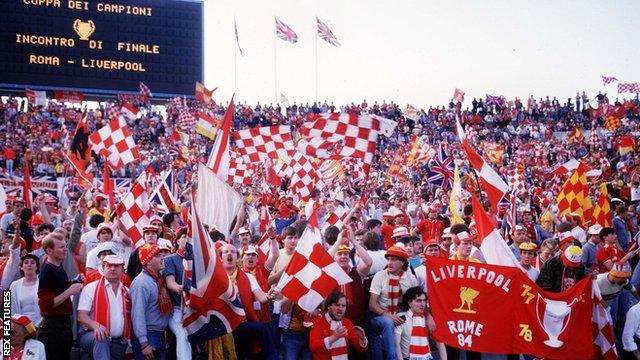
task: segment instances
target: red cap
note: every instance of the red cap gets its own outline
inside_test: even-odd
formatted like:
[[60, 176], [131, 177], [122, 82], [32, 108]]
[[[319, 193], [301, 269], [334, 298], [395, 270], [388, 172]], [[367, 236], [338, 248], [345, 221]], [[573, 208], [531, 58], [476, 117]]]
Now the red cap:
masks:
[[139, 248], [139, 256], [141, 264], [144, 266], [157, 254], [158, 254], [160, 250], [159, 246], [150, 244], [145, 244]]
[[387, 251], [385, 255], [385, 257], [394, 256], [408, 261], [409, 255], [404, 249], [397, 246], [391, 246]]

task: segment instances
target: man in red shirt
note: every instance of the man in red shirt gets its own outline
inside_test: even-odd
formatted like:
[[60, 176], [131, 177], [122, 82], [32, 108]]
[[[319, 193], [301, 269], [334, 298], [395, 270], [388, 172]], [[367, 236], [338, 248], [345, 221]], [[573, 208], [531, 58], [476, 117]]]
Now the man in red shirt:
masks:
[[428, 209], [428, 218], [420, 221], [417, 225], [414, 231], [414, 236], [419, 232], [421, 236], [424, 243], [434, 240], [440, 244], [443, 231], [445, 227], [444, 223], [439, 219], [437, 218], [438, 212], [438, 208], [432, 205]]
[[2, 154], [5, 160], [5, 165], [7, 172], [11, 175], [13, 175], [13, 170], [14, 160], [16, 159], [17, 155], [14, 150], [12, 145], [8, 142], [2, 150]]
[[600, 232], [599, 236], [604, 245], [600, 248], [596, 254], [596, 258], [598, 265], [598, 271], [601, 273], [607, 273], [613, 266], [613, 264], [622, 259], [625, 255], [624, 251], [621, 249], [617, 239], [617, 235], [614, 229], [610, 227], [605, 227]]
[[299, 210], [296, 206], [293, 205], [293, 200], [292, 196], [289, 195], [285, 197], [284, 201], [278, 208], [278, 218], [281, 219], [289, 219], [295, 216], [297, 216], [297, 214]]

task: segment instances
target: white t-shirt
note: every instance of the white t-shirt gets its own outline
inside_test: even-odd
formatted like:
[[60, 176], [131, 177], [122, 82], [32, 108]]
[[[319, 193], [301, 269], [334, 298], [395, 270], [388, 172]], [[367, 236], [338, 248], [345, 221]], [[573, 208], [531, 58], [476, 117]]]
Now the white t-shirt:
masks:
[[85, 244], [85, 248], [87, 253], [93, 249], [98, 243], [99, 242], [97, 238], [97, 231], [98, 230], [94, 229], [82, 234], [80, 238], [80, 242]]
[[[375, 274], [381, 270], [387, 265], [387, 261], [385, 257], [386, 251], [384, 250], [379, 250], [375, 251], [367, 250], [367, 252], [372, 259], [372, 265], [367, 276]], [[356, 266], [358, 267], [364, 262], [357, 255], [355, 258], [356, 262]]]
[[609, 281], [607, 277], [609, 273], [602, 273], [597, 275], [596, 279], [596, 283], [598, 286], [601, 293], [602, 299], [604, 300], [607, 307], [612, 303], [619, 294], [624, 286], [628, 284], [628, 280], [624, 285], [614, 284]]
[[[121, 282], [115, 294], [109, 282], [105, 282], [105, 286], [107, 291], [109, 302], [109, 310], [110, 332], [111, 338], [115, 338], [122, 337], [124, 330], [124, 325], [122, 291], [120, 287], [124, 286]], [[91, 318], [93, 318], [93, 305], [95, 290], [100, 280], [97, 280], [86, 285], [82, 290], [78, 306], [78, 310], [88, 311]]]

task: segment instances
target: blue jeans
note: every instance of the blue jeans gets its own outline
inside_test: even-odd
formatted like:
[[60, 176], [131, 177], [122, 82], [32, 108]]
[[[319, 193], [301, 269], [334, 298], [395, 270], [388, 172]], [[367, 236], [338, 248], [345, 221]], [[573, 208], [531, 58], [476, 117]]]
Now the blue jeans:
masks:
[[92, 355], [94, 359], [110, 359], [115, 360], [120, 359], [124, 359], [125, 353], [127, 346], [127, 341], [121, 338], [117, 339], [112, 339], [100, 341], [95, 340], [93, 331], [82, 332], [81, 329], [79, 339], [79, 343], [83, 349]]
[[[147, 329], [147, 339], [149, 344], [154, 350], [155, 360], [164, 360], [166, 355], [165, 340], [164, 331], [156, 331]], [[141, 346], [139, 340], [134, 335], [131, 342], [133, 352], [136, 360], [145, 360], [144, 355], [143, 357]]]
[[309, 347], [308, 334], [307, 332], [302, 332], [287, 330], [282, 330], [282, 336], [284, 352], [284, 360], [311, 360], [311, 355]]
[[[372, 358], [375, 360], [380, 360], [384, 359], [389, 360], [396, 360], [396, 349], [394, 329], [395, 328], [392, 320], [383, 316], [375, 316], [370, 319], [371, 328], [374, 334], [374, 339], [371, 339]], [[375, 338], [379, 339], [377, 342]]]

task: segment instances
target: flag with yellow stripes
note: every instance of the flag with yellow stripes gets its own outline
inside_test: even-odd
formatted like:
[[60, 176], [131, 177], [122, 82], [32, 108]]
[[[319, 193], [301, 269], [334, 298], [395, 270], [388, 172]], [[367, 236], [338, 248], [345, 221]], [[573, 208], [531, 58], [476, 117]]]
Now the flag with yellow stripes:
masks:
[[557, 203], [560, 217], [561, 216], [567, 213], [575, 213], [581, 216], [583, 220], [591, 218], [593, 207], [588, 192], [586, 169], [585, 165], [581, 162], [571, 175], [562, 186], [557, 198]]
[[595, 207], [593, 210], [593, 223], [598, 224], [604, 227], [612, 227], [612, 217], [608, 191], [605, 183], [601, 183], [601, 189], [600, 194]]

